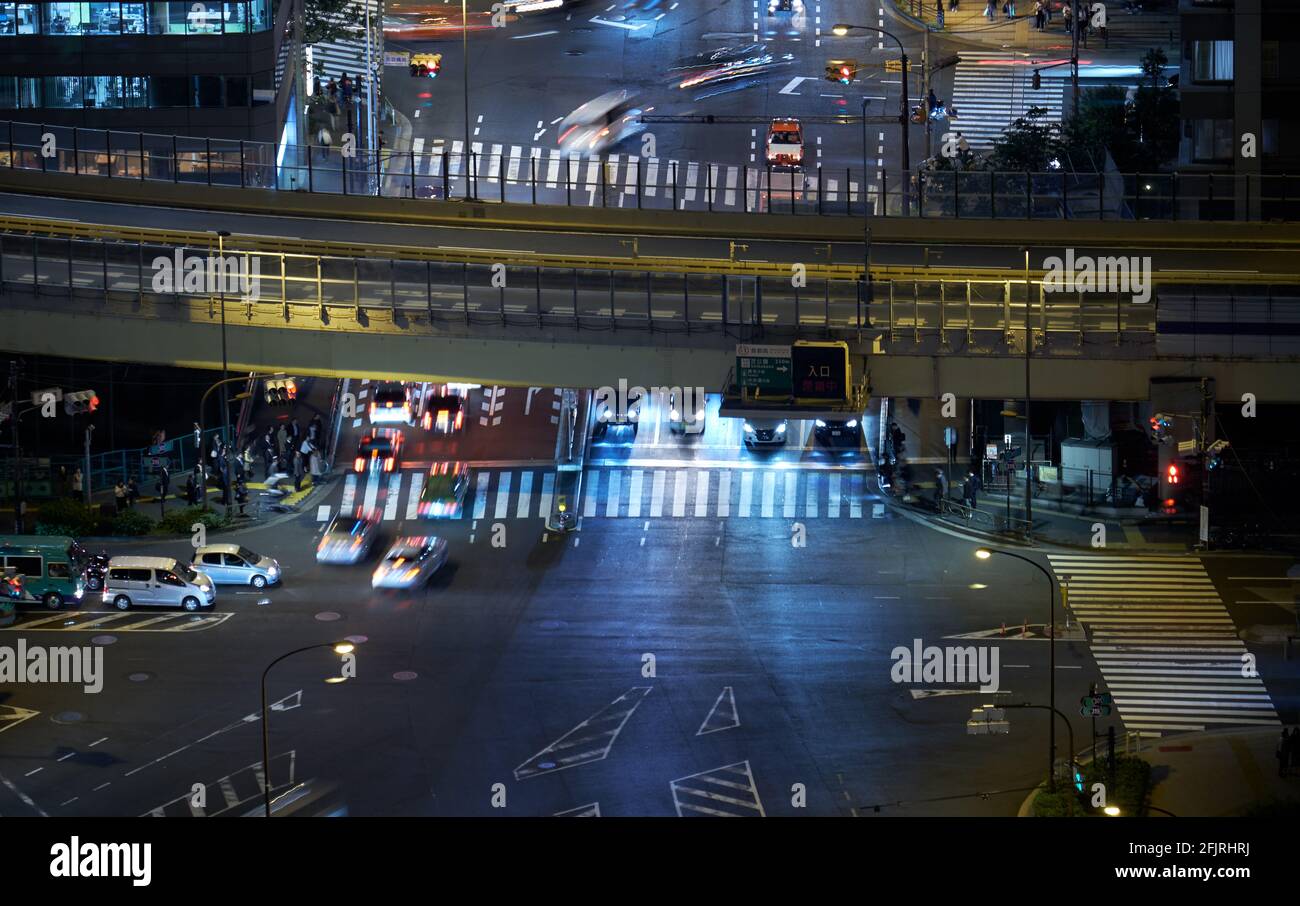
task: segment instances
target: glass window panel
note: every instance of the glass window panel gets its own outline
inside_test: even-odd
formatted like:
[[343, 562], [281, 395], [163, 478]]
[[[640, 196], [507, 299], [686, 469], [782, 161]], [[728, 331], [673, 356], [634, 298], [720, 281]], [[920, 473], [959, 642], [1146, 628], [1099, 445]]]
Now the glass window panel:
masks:
[[264, 31], [271, 28], [271, 18], [267, 0], [249, 0], [248, 5], [249, 11], [248, 15], [251, 22], [251, 31]]
[[88, 7], [89, 12], [87, 25], [85, 29], [86, 33], [98, 35], [108, 35], [119, 34], [121, 30], [121, 22], [120, 7], [117, 2], [92, 2], [84, 5]]
[[44, 33], [55, 35], [80, 35], [88, 24], [88, 3], [69, 3], [64, 2], [46, 4], [44, 12]]
[[17, 8], [17, 14], [18, 34], [39, 34], [39, 8], [37, 4], [31, 3], [18, 3]]
[[146, 5], [142, 3], [122, 3], [121, 8], [121, 15], [122, 19], [121, 34], [144, 34], [146, 23]]
[[81, 76], [47, 76], [43, 78], [44, 86], [44, 105], [51, 108], [69, 108], [82, 106]]
[[122, 80], [124, 106], [130, 108], [142, 108], [150, 106], [148, 93], [149, 85], [149, 77], [143, 76], [124, 76]]
[[176, 15], [175, 7], [184, 7], [188, 34], [219, 34], [221, 30], [221, 3], [217, 0], [205, 0], [201, 2], [197, 1], [189, 3], [174, 3], [170, 4], [173, 9], [172, 16]]
[[193, 106], [203, 108], [223, 107], [222, 98], [222, 78], [218, 76], [194, 76], [194, 82], [195, 98]]
[[120, 108], [124, 106], [120, 81], [120, 77], [111, 75], [105, 76], [85, 76], [83, 83], [84, 105], [89, 108]]
[[150, 107], [186, 107], [189, 103], [189, 78], [184, 76], [151, 76], [150, 81], [152, 97]]
[[241, 0], [238, 2], [227, 2], [223, 3], [224, 11], [224, 33], [242, 33], [248, 31], [247, 18], [247, 4]]
[[226, 77], [226, 106], [231, 107], [249, 107], [249, 81], [247, 77], [241, 76]]
[[1194, 81], [1231, 81], [1233, 77], [1233, 41], [1228, 41], [1193, 41]]
[[19, 107], [25, 109], [33, 109], [41, 107], [41, 82], [39, 77], [22, 77], [19, 81]]
[[11, 3], [0, 3], [0, 35], [12, 35], [16, 33], [16, 19], [15, 4]]
[[19, 105], [19, 79], [15, 76], [0, 76], [0, 109], [17, 109]]

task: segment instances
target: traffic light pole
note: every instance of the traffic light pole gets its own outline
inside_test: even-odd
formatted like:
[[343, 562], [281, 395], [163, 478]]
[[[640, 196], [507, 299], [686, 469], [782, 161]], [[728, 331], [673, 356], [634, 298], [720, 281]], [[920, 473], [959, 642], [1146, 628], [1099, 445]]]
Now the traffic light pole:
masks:
[[[207, 401], [212, 392], [219, 388], [223, 388], [223, 400], [225, 396], [225, 389], [227, 385], [233, 382], [262, 378], [275, 375], [252, 375], [250, 376], [238, 376], [221, 380], [211, 385], [204, 393], [200, 401], [199, 419], [197, 423], [196, 450], [197, 461], [201, 466], [204, 462], [205, 452], [203, 448], [204, 444], [205, 416]], [[203, 491], [203, 504], [205, 511], [208, 507], [206, 491]], [[223, 405], [223, 426], [228, 420], [228, 413], [224, 412], [227, 406]], [[227, 495], [229, 492], [229, 472], [226, 476]], [[224, 465], [228, 466], [229, 452], [227, 447], [227, 461]], [[229, 497], [225, 497], [226, 505], [229, 506]]]
[[1080, 89], [1079, 82], [1079, 47], [1080, 19], [1079, 0], [1072, 0], [1072, 14], [1071, 29], [1072, 33], [1071, 54], [1071, 72], [1073, 116], [1077, 119], [1079, 112]]

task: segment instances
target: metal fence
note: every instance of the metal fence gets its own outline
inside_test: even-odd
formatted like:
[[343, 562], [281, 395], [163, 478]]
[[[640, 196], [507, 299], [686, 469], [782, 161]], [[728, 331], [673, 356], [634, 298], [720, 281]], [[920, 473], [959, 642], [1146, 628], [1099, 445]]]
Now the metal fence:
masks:
[[1291, 221], [1300, 218], [1300, 178], [1287, 175], [1260, 176], [1202, 173], [956, 172], [816, 167], [793, 170], [768, 166], [701, 163], [622, 155], [586, 155], [532, 147], [528, 156], [465, 150], [459, 142], [422, 151], [359, 150], [345, 158], [341, 146], [306, 146], [9, 122], [0, 123], [0, 167], [124, 179], [328, 194], [552, 205], [810, 215], [1041, 219], [1202, 221], [1233, 220]]
[[[225, 294], [226, 319], [259, 327], [326, 323], [340, 314], [369, 327], [369, 316], [383, 314], [377, 323], [399, 325], [413, 318], [440, 327], [659, 331], [669, 333], [713, 333], [744, 338], [771, 336], [832, 336], [859, 339], [869, 330], [888, 350], [916, 354], [1024, 354], [1026, 322], [1033, 330], [1034, 355], [1124, 359], [1137, 354], [1193, 357], [1210, 353], [1228, 358], [1293, 359], [1300, 355], [1300, 304], [1266, 294], [1235, 294], [1230, 286], [1197, 301], [1211, 321], [1183, 323], [1181, 296], [1158, 294], [1155, 304], [1135, 302], [1122, 294], [1045, 292], [1040, 282], [996, 279], [879, 279], [866, 286], [857, 279], [810, 276], [806, 286], [794, 286], [788, 277], [745, 273], [746, 262], [736, 261], [737, 273], [670, 273], [642, 270], [434, 260], [338, 257], [242, 250], [236, 244], [225, 251], [250, 276], [248, 296], [234, 287]], [[174, 267], [176, 248], [125, 240], [34, 235], [0, 230], [0, 286], [41, 296], [91, 298], [132, 303], [188, 301], [215, 322], [221, 295], [209, 286], [157, 285], [159, 258]], [[1166, 332], [1194, 330], [1193, 343], [1160, 343]], [[214, 255], [213, 247], [180, 248], [182, 259]], [[152, 316], [167, 316], [166, 309], [153, 309]]]

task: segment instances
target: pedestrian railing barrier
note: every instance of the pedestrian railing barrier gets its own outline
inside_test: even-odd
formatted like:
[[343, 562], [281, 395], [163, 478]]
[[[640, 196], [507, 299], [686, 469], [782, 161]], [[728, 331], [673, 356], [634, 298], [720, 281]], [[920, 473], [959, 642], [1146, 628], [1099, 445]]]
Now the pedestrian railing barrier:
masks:
[[0, 168], [116, 179], [354, 196], [683, 211], [788, 214], [811, 216], [1203, 221], [1289, 221], [1300, 219], [1300, 177], [1288, 175], [1245, 175], [1202, 173], [1099, 173], [918, 170], [909, 172], [871, 166], [787, 168], [641, 157], [634, 154], [587, 155], [537, 147], [507, 153], [505, 145], [437, 143], [408, 150], [357, 150], [345, 157], [342, 146], [286, 145], [238, 140], [155, 134], [7, 121], [0, 124]]

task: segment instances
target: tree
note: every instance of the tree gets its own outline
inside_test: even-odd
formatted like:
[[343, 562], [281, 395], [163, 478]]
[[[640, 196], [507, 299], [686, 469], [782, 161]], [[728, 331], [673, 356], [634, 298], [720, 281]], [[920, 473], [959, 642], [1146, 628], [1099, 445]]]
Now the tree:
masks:
[[995, 144], [991, 156], [996, 170], [1027, 172], [1042, 172], [1050, 169], [1050, 162], [1060, 157], [1064, 149], [1061, 140], [1061, 130], [1057, 124], [1041, 122], [1047, 112], [1045, 108], [1034, 106], [1013, 122], [1006, 132]]
[[343, 40], [354, 37], [360, 29], [354, 24], [349, 24], [349, 15], [350, 0], [304, 0], [303, 25], [305, 45]]
[[1120, 86], [1104, 86], [1082, 92], [1078, 115], [1070, 118], [1063, 126], [1062, 140], [1074, 166], [1078, 168], [1089, 159], [1100, 169], [1108, 149], [1117, 162], [1127, 157], [1132, 143], [1127, 118], [1126, 90]]

